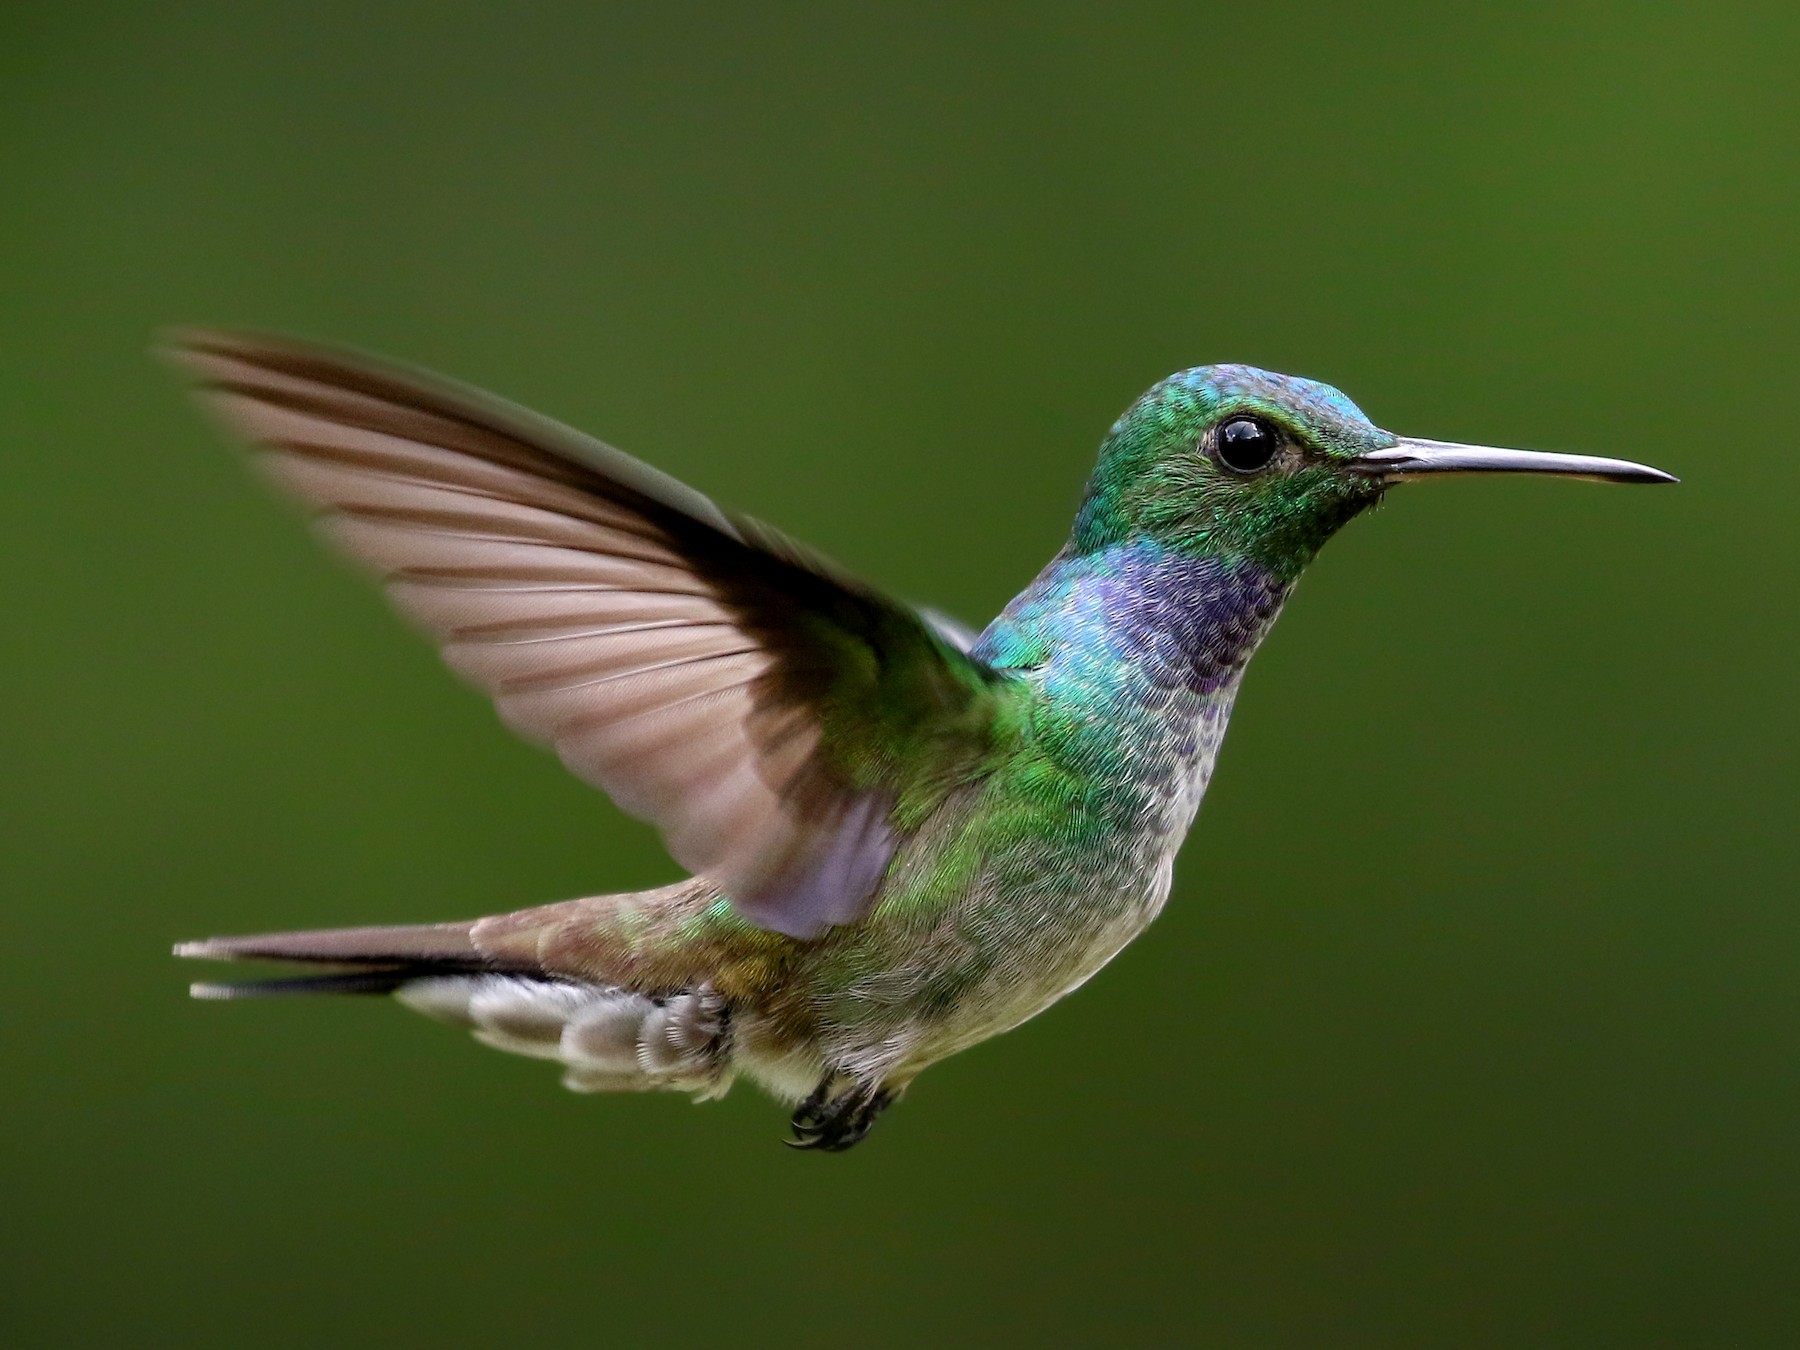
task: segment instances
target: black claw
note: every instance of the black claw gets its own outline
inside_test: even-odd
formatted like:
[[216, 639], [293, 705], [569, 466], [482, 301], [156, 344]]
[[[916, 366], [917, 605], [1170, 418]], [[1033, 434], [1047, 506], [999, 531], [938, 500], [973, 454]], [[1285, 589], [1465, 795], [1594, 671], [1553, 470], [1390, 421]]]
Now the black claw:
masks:
[[783, 1142], [796, 1149], [840, 1152], [850, 1148], [866, 1136], [876, 1120], [895, 1098], [895, 1094], [881, 1087], [878, 1083], [853, 1081], [846, 1089], [833, 1094], [837, 1081], [835, 1076], [826, 1079], [797, 1107], [791, 1118], [792, 1138]]

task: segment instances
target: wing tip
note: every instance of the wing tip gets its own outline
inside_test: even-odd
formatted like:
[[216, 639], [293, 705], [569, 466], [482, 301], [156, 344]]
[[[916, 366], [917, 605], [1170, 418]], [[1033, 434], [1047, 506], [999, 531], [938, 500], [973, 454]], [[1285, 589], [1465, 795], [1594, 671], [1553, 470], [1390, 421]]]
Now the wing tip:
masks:
[[152, 355], [187, 375], [203, 374], [207, 358], [244, 358], [259, 347], [291, 345], [288, 339], [248, 331], [199, 325], [169, 325], [154, 330], [150, 347]]
[[[214, 419], [220, 418], [222, 411], [211, 396], [223, 385], [268, 371], [280, 353], [298, 351], [298, 346], [286, 339], [244, 331], [194, 326], [172, 326], [155, 331], [149, 353], [184, 385], [188, 394]], [[241, 431], [232, 418], [223, 418], [227, 430]]]
[[477, 403], [491, 396], [420, 369], [357, 349], [267, 330], [196, 325], [170, 325], [154, 330], [150, 352], [179, 374], [205, 389], [211, 382], [243, 378], [247, 370], [263, 376], [297, 375], [327, 384], [372, 377], [396, 389], [443, 398], [460, 396]]

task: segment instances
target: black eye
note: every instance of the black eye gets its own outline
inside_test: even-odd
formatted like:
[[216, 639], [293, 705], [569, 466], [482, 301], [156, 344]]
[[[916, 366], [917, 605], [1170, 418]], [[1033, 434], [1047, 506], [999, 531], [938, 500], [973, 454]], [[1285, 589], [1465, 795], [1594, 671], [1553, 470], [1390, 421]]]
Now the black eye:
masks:
[[1238, 417], [1225, 422], [1216, 433], [1215, 453], [1218, 460], [1225, 468], [1240, 474], [1254, 474], [1269, 464], [1279, 448], [1279, 438], [1274, 428], [1260, 419], [1249, 417]]
[[1253, 473], [1268, 466], [1276, 451], [1282, 449], [1282, 437], [1276, 435], [1273, 428], [1261, 418], [1234, 418], [1221, 428], [1213, 446], [1213, 452], [1232, 473]]

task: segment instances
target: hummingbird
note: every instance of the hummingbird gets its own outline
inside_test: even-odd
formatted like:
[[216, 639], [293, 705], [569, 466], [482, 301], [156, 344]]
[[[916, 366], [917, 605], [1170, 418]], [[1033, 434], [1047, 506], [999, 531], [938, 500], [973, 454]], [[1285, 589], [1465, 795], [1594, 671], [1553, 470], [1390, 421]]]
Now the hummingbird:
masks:
[[449, 667], [492, 697], [503, 720], [659, 832], [686, 877], [652, 890], [588, 896], [468, 921], [217, 937], [175, 947], [181, 957], [297, 963], [298, 976], [192, 987], [205, 1000], [294, 993], [383, 994], [499, 1049], [559, 1063], [564, 1085], [579, 1092], [673, 1090], [710, 1100], [745, 1076], [792, 1109], [790, 1144], [832, 1153], [855, 1145], [925, 1067], [1027, 1021], [1090, 978], [1155, 918], [1170, 893], [1174, 862], [1208, 784], [1247, 663], [1325, 540], [1401, 483], [1453, 474], [1534, 473], [1624, 483], [1675, 482], [1668, 473], [1624, 460], [1413, 439], [1382, 431], [1334, 387], [1240, 364], [1202, 365], [1164, 378], [1130, 406], [1105, 435], [1066, 544], [979, 635], [885, 595], [790, 539], [589, 436], [468, 387], [364, 356], [278, 337], [200, 330], [175, 336], [166, 349], [203, 404], [315, 518], [326, 538], [379, 575], [394, 606], [436, 640]]

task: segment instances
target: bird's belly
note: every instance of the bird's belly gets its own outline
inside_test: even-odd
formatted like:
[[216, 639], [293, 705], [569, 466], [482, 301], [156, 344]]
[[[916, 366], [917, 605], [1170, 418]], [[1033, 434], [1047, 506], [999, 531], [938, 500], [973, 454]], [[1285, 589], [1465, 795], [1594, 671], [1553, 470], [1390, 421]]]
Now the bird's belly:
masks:
[[900, 1050], [898, 1065], [906, 1075], [1027, 1021], [1090, 979], [1155, 918], [1169, 894], [1175, 842], [1145, 838], [1107, 858], [1046, 858], [1026, 876], [1015, 874], [990, 877], [991, 888], [970, 897], [923, 947], [877, 976], [861, 982], [858, 1039], [880, 1026], [882, 1043]]
[[1168, 895], [1172, 870], [1167, 864], [1126, 880], [1121, 878], [1104, 894], [1089, 893], [1078, 907], [1052, 904], [1033, 929], [1019, 935], [1019, 946], [991, 963], [946, 1013], [921, 1039], [922, 1062], [935, 1061], [1024, 1023], [1087, 982], [1143, 931], [1159, 912]]
[[[1175, 854], [1192, 820], [1210, 767], [1215, 738], [1204, 745], [1205, 753], [1155, 783], [1142, 783], [1089, 809], [1030, 819], [1024, 830], [1016, 817], [991, 828], [978, 815], [958, 841], [979, 863], [963, 878], [954, 899], [933, 901], [928, 894], [877, 916], [838, 953], [846, 979], [825, 979], [824, 1038], [840, 1059], [866, 1063], [871, 1070], [891, 1065], [903, 1076], [1028, 1020], [1090, 979], [1157, 916], [1170, 891]], [[930, 854], [925, 854], [919, 871], [931, 875]]]
[[742, 1009], [736, 1021], [736, 1066], [781, 1100], [796, 1101], [833, 1070], [904, 1083], [924, 1067], [1027, 1021], [1094, 975], [1155, 917], [1169, 891], [1169, 857], [1150, 864], [1097, 877], [1089, 866], [1044, 873], [1037, 881], [956, 906], [930, 931], [899, 947], [880, 940], [885, 925], [872, 925], [861, 934], [868, 944], [838, 951], [854, 973], [838, 979], [815, 967], [801, 983], [812, 995], [796, 990], [811, 1012], [800, 1017], [787, 999]]

